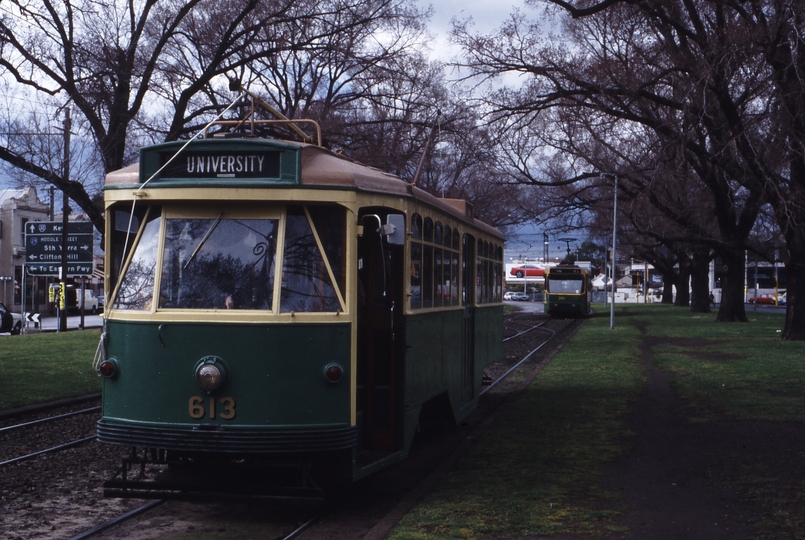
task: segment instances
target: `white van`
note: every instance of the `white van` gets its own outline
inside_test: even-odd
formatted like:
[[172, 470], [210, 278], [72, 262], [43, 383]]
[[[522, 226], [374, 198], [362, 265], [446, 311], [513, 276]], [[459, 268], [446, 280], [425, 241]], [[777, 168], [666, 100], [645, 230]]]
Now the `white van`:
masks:
[[[99, 308], [99, 300], [92, 290], [85, 289], [83, 299], [81, 297], [81, 290], [76, 288], [73, 284], [69, 284], [66, 288], [65, 306], [67, 310], [73, 311], [77, 311], [83, 308], [85, 312], [96, 314]], [[57, 304], [56, 300], [57, 296], [56, 293], [59, 289], [59, 283], [54, 283], [50, 285], [50, 291], [49, 296], [51, 313], [56, 313]]]
[[75, 307], [80, 310], [83, 306], [84, 311], [85, 310], [95, 315], [98, 311], [99, 302], [97, 297], [92, 290], [85, 289], [84, 293], [83, 302]]

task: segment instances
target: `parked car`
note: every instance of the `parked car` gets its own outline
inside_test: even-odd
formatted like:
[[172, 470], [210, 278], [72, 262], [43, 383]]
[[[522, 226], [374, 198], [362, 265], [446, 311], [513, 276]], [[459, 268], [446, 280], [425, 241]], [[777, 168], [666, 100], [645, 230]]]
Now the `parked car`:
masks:
[[12, 313], [4, 304], [0, 303], [0, 333], [8, 332], [12, 335], [18, 335], [21, 333], [22, 325], [22, 316], [17, 313]]
[[515, 293], [511, 292], [505, 292], [503, 298], [505, 300], [512, 300], [512, 295]]
[[[770, 294], [760, 294], [757, 298], [758, 305], [764, 304], [768, 304], [775, 305], [775, 300], [774, 295]], [[755, 297], [748, 297], [748, 303], [753, 304], [755, 303]]]
[[543, 277], [545, 273], [544, 268], [536, 265], [527, 265], [529, 264], [514, 267], [510, 270], [510, 274], [516, 276], [517, 278], [530, 277]]
[[529, 300], [529, 295], [523, 292], [514, 292], [512, 293], [511, 294], [511, 300], [520, 301], [525, 301]]

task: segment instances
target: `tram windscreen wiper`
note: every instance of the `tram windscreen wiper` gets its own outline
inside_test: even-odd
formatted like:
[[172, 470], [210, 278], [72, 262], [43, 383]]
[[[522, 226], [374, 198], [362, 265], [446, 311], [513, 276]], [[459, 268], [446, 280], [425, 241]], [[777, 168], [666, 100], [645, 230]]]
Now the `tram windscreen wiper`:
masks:
[[183, 269], [187, 269], [187, 268], [194, 259], [205, 243], [209, 237], [218, 225], [220, 223], [223, 213], [221, 213], [213, 223], [204, 235], [195, 249], [189, 258], [183, 266]]

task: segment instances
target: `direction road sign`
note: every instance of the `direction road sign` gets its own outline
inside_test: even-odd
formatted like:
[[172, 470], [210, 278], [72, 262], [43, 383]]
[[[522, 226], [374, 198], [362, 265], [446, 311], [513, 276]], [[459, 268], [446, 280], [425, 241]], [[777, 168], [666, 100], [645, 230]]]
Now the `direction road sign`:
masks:
[[[28, 222], [25, 227], [26, 237], [26, 266], [30, 275], [58, 275], [62, 260], [62, 240], [63, 222]], [[69, 222], [68, 226], [67, 251], [67, 275], [88, 275], [92, 273], [94, 236], [91, 222]]]
[[[55, 263], [26, 263], [26, 267], [29, 275], [50, 276], [57, 276], [61, 267], [61, 262]], [[91, 275], [93, 271], [93, 267], [92, 263], [68, 263], [67, 268], [67, 276]]]

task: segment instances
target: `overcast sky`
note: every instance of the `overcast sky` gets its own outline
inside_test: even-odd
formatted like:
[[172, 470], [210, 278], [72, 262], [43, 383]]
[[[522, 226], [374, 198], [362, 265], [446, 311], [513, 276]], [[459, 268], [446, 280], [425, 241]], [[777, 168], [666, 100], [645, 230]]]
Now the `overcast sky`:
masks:
[[[436, 38], [433, 45], [434, 55], [446, 60], [455, 55], [455, 51], [444, 58], [442, 53], [448, 45], [448, 36], [451, 29], [451, 19], [455, 17], [460, 20], [472, 18], [474, 31], [487, 33], [497, 28], [510, 14], [515, 6], [523, 8], [523, 0], [434, 0], [431, 4], [433, 8], [433, 14], [429, 26], [431, 33], [435, 34]], [[422, 6], [428, 6], [427, 0], [420, 0]]]

